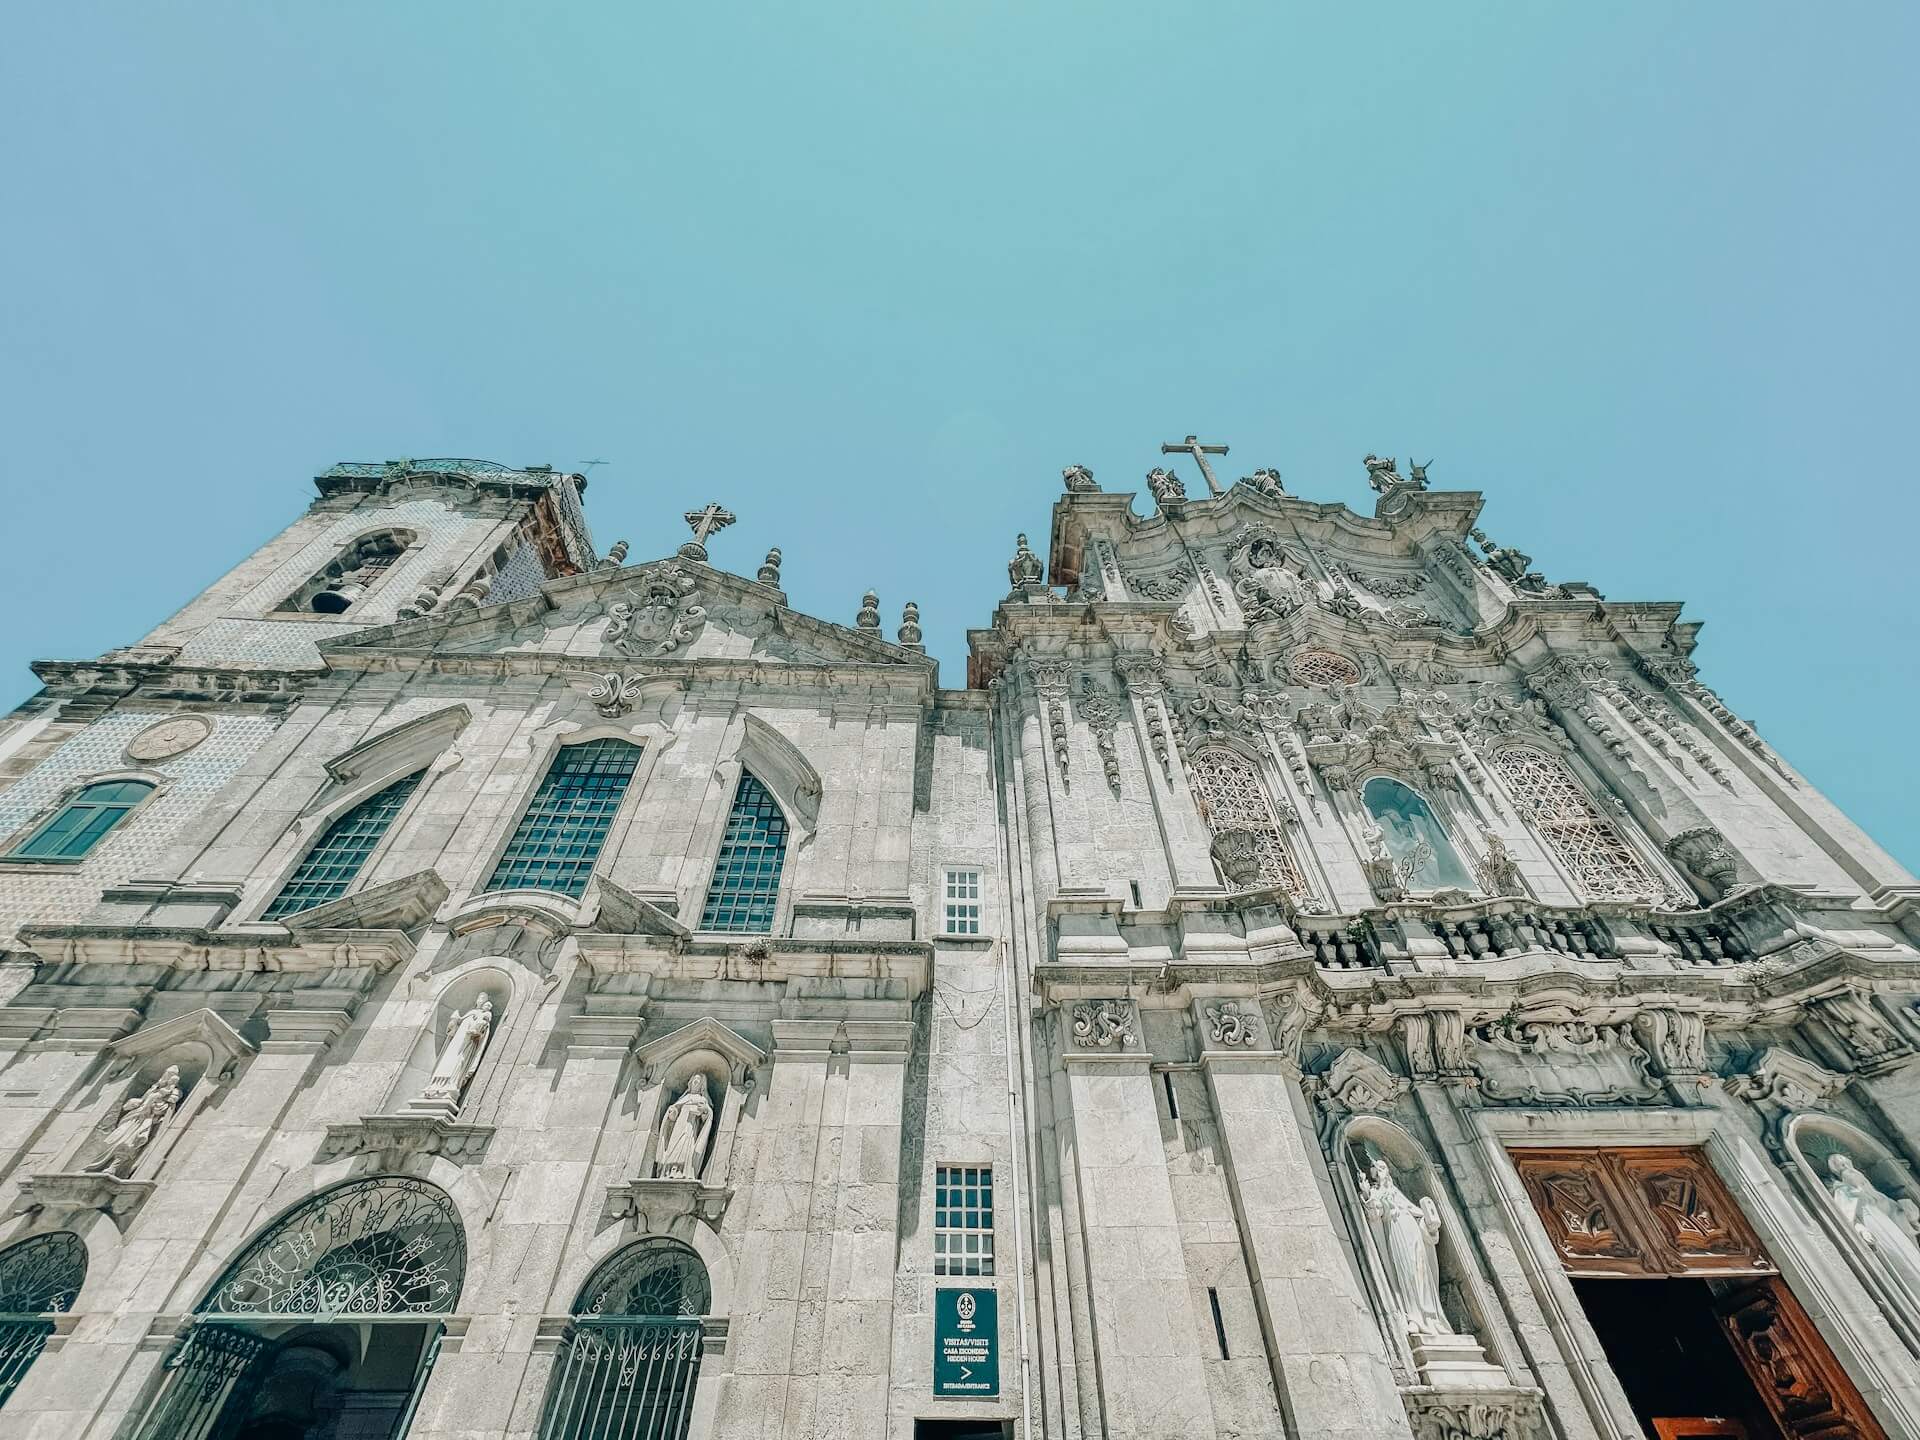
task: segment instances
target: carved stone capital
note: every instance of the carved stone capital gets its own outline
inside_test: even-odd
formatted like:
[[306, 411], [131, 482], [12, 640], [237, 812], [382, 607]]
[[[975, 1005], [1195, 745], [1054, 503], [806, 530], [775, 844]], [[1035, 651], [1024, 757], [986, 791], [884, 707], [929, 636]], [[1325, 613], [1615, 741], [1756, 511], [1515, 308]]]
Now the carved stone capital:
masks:
[[708, 1185], [691, 1178], [646, 1178], [630, 1180], [607, 1189], [603, 1214], [606, 1219], [631, 1221], [646, 1235], [684, 1235], [696, 1218], [717, 1228], [732, 1197], [732, 1187]]

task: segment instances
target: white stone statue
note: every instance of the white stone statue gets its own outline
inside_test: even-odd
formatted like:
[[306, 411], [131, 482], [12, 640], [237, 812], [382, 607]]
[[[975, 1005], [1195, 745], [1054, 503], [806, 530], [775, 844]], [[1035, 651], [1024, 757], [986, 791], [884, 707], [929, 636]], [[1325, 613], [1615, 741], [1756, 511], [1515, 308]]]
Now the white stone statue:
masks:
[[169, 1066], [150, 1089], [143, 1094], [123, 1102], [118, 1123], [107, 1138], [104, 1155], [84, 1169], [88, 1172], [104, 1173], [124, 1178], [130, 1174], [139, 1157], [180, 1103], [179, 1066]]
[[1830, 1199], [1869, 1257], [1876, 1262], [1883, 1276], [1907, 1301], [1914, 1315], [1920, 1315], [1920, 1208], [1909, 1198], [1893, 1198], [1881, 1192], [1846, 1153], [1840, 1151], [1828, 1158]]
[[666, 1111], [661, 1119], [661, 1142], [656, 1162], [656, 1175], [660, 1178], [696, 1179], [715, 1113], [707, 1094], [707, 1082], [704, 1073], [695, 1072], [689, 1079], [682, 1093]]
[[1433, 1198], [1424, 1196], [1417, 1204], [1400, 1190], [1385, 1159], [1375, 1159], [1368, 1172], [1358, 1176], [1362, 1199], [1372, 1222], [1395, 1302], [1407, 1331], [1415, 1335], [1449, 1335], [1453, 1331], [1440, 1302], [1437, 1244], [1443, 1222]]
[[476, 1071], [488, 1040], [493, 1022], [493, 1005], [489, 994], [482, 992], [471, 1010], [453, 1015], [449, 1021], [447, 1039], [435, 1069], [421, 1095], [423, 1101], [458, 1103], [466, 1086]]

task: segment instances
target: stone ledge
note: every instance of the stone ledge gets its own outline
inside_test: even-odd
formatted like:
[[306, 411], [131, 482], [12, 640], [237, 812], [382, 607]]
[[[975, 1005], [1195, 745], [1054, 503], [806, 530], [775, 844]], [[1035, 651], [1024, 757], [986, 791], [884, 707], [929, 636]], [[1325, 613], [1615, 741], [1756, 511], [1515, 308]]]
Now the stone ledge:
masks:
[[390, 1162], [418, 1155], [438, 1155], [463, 1165], [483, 1162], [495, 1131], [493, 1126], [465, 1125], [430, 1116], [367, 1116], [356, 1122], [329, 1125], [319, 1153], [322, 1162], [373, 1153]]
[[71, 1213], [92, 1210], [106, 1214], [122, 1232], [157, 1187], [155, 1181], [136, 1181], [101, 1172], [51, 1172], [27, 1176], [23, 1182], [12, 1212], [16, 1215], [39, 1211]]
[[679, 1220], [703, 1219], [717, 1229], [734, 1193], [731, 1187], [707, 1185], [692, 1179], [649, 1178], [632, 1180], [607, 1188], [603, 1213], [604, 1219], [633, 1221], [644, 1235], [670, 1234]]

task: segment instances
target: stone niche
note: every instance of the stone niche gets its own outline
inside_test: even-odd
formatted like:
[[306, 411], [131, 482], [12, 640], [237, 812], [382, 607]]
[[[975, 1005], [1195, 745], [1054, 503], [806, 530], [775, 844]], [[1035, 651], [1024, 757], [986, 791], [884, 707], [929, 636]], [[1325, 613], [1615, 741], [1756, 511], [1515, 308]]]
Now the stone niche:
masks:
[[[717, 1227], [734, 1192], [730, 1182], [732, 1155], [742, 1111], [769, 1059], [767, 1053], [715, 1018], [703, 1017], [644, 1044], [635, 1051], [639, 1091], [637, 1110], [646, 1125], [628, 1165], [628, 1177], [607, 1191], [607, 1216], [631, 1221], [643, 1234], [669, 1234], [683, 1240], [696, 1218]], [[689, 1091], [703, 1085], [711, 1116], [691, 1155], [669, 1149], [672, 1132], [679, 1128], [674, 1107]]]

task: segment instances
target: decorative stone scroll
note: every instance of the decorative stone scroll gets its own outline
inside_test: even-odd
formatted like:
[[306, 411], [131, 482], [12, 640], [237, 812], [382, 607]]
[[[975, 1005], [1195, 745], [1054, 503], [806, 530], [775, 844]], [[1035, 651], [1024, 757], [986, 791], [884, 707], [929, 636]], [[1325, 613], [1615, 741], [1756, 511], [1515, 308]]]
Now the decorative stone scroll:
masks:
[[1595, 1024], [1578, 1020], [1509, 1018], [1470, 1028], [1469, 1035], [1475, 1046], [1475, 1062], [1482, 1078], [1482, 1092], [1491, 1103], [1579, 1107], [1612, 1104], [1651, 1103], [1662, 1099], [1662, 1088], [1650, 1073], [1650, 1058], [1627, 1024]]
[[1394, 1074], [1378, 1061], [1359, 1050], [1349, 1048], [1341, 1052], [1323, 1075], [1310, 1078], [1307, 1087], [1324, 1108], [1337, 1112], [1387, 1112], [1412, 1088], [1408, 1080]]
[[1129, 1001], [1115, 999], [1077, 1002], [1071, 1010], [1071, 1033], [1075, 1044], [1088, 1048], [1101, 1049], [1121, 1047], [1135, 1043], [1136, 1037], [1133, 1008]]
[[1238, 1000], [1226, 999], [1204, 1007], [1210, 1045], [1232, 1047], [1254, 1046], [1258, 1038], [1258, 1015], [1246, 1008]]

